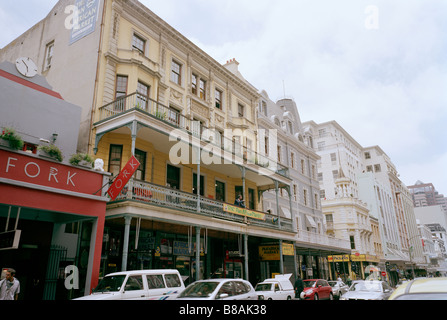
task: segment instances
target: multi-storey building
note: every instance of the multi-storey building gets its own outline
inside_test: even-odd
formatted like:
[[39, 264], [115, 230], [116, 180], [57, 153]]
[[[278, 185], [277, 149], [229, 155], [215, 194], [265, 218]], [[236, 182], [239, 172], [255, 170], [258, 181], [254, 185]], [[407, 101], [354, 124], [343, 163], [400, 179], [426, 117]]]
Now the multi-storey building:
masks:
[[[326, 203], [334, 202], [340, 192], [351, 197], [360, 199], [367, 203], [371, 216], [377, 219], [381, 236], [384, 259], [381, 264], [384, 270], [383, 262], [387, 262], [393, 266], [387, 270], [393, 271], [394, 282], [398, 280], [397, 270], [401, 271], [408, 269], [410, 264], [409, 251], [412, 250], [412, 262], [423, 263], [422, 247], [418, 238], [417, 228], [409, 191], [402, 183], [395, 167], [390, 159], [380, 147], [376, 146], [365, 148], [358, 144], [336, 121], [319, 124], [308, 122], [303, 124], [309, 134], [308, 143], [312, 143], [317, 152], [321, 157], [321, 163], [318, 167], [320, 184], [324, 209]], [[347, 179], [353, 181], [341, 187], [337, 185], [337, 179], [340, 171], [344, 172]]]
[[423, 207], [428, 206], [439, 205], [443, 207], [443, 208], [447, 213], [447, 198], [445, 197], [437, 191], [432, 183], [424, 183], [418, 180], [414, 185], [408, 187], [412, 196], [414, 207]]
[[[292, 183], [284, 190], [272, 190], [263, 194], [263, 201], [265, 210], [279, 211], [282, 217], [291, 217], [296, 226], [297, 234], [296, 250], [298, 266], [302, 277], [328, 277], [329, 271], [327, 256], [333, 254], [335, 248], [345, 248], [345, 253], [349, 253], [349, 244], [347, 240], [343, 241], [340, 237], [328, 236], [325, 231], [326, 227], [321, 205], [319, 185], [317, 178], [317, 162], [319, 157], [314, 150], [304, 143], [304, 133], [297, 106], [292, 99], [282, 99], [274, 103], [268, 96], [266, 92], [262, 90], [258, 114], [258, 133], [260, 145], [260, 150], [268, 151], [268, 144], [274, 153], [270, 155], [281, 164], [289, 168], [289, 173]], [[271, 133], [276, 135], [275, 145], [271, 146]], [[291, 205], [292, 211], [288, 210]]]
[[[221, 276], [247, 278], [253, 283], [274, 273], [295, 272], [298, 268], [295, 247], [306, 248], [309, 255], [316, 254], [312, 249], [318, 247], [323, 228], [314, 166], [317, 157], [298, 141], [293, 147], [303, 150], [298, 161], [305, 160], [306, 170], [296, 184], [309, 192], [295, 211], [294, 186], [286, 160], [277, 158], [277, 150], [259, 149], [257, 107], [263, 96], [238, 72], [238, 63], [233, 59], [223, 66], [136, 0], [120, 0], [79, 2], [81, 28], [66, 25], [74, 19], [65, 13], [73, 1], [60, 0], [46, 18], [1, 50], [0, 60], [14, 61], [18, 56], [28, 56], [37, 63], [38, 69], [64, 98], [82, 108], [78, 148], [104, 160], [106, 170], [116, 176], [133, 155], [140, 163], [136, 173], [116, 198], [107, 205], [101, 266], [101, 275], [118, 270], [149, 268], [178, 268], [189, 282], [196, 279]], [[324, 247], [335, 254], [349, 252], [349, 246], [343, 241], [334, 241]], [[262, 194], [272, 189], [277, 193], [288, 190], [280, 199], [276, 198], [265, 207]], [[245, 199], [245, 209], [232, 204], [239, 194]], [[297, 225], [306, 226], [306, 231], [300, 232]], [[292, 121], [296, 113], [289, 110]]]

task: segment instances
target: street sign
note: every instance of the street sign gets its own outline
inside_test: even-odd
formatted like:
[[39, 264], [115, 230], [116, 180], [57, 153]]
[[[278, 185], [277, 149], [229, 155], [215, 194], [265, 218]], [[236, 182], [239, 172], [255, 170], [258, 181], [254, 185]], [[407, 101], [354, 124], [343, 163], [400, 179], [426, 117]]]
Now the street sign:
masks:
[[114, 201], [128, 182], [132, 176], [136, 171], [140, 165], [140, 162], [133, 156], [132, 156], [126, 165], [117, 177], [112, 185], [107, 192], [113, 201]]
[[381, 274], [384, 278], [386, 276], [386, 272], [384, 271], [383, 270]]

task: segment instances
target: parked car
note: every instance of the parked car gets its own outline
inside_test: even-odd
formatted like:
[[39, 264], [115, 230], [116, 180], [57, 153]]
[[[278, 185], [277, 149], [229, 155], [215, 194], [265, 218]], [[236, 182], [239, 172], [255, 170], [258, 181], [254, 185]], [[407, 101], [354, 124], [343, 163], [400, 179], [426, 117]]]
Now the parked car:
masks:
[[349, 290], [349, 286], [342, 281], [338, 280], [334, 281], [328, 281], [329, 285], [332, 287], [333, 297], [337, 299], [338, 299], [345, 293]]
[[186, 287], [186, 288], [177, 298], [177, 300], [257, 300], [257, 295], [251, 284], [247, 281], [240, 279], [219, 279], [200, 280], [195, 282]]
[[267, 279], [262, 282], [257, 284], [255, 288], [258, 298], [258, 300], [291, 300], [295, 295], [293, 284], [291, 283], [290, 278], [293, 274], [287, 274], [285, 275], [276, 275], [275, 278]]
[[416, 279], [412, 281], [407, 282], [398, 287], [393, 293], [388, 300], [447, 300], [447, 278], [443, 278], [428, 278]]
[[130, 271], [113, 273], [105, 276], [99, 283], [97, 287], [93, 289], [92, 294], [74, 300], [162, 300], [175, 299], [185, 288], [182, 278], [178, 270], [142, 270], [138, 271]]
[[315, 300], [326, 299], [333, 300], [333, 295], [332, 288], [326, 280], [322, 279], [313, 279], [309, 280], [304, 280], [304, 289], [300, 296], [302, 300]]
[[357, 280], [359, 281], [354, 281], [349, 289], [349, 291], [341, 296], [340, 300], [386, 300], [392, 295], [393, 289], [389, 286], [387, 282], [383, 281], [373, 280]]

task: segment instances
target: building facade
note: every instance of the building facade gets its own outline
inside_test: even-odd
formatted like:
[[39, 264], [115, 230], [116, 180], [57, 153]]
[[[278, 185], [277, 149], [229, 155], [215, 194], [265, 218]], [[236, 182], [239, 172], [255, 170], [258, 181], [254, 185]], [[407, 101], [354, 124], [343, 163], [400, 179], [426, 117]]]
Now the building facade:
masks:
[[[136, 0], [92, 1], [93, 6], [82, 8], [88, 29], [81, 31], [63, 28], [66, 22], [65, 8], [74, 1], [60, 0], [46, 18], [0, 51], [0, 60], [14, 61], [17, 56], [28, 56], [37, 62], [38, 70], [66, 100], [79, 105], [82, 109], [77, 149], [104, 160], [104, 169], [115, 177], [133, 155], [140, 163], [137, 171], [115, 200], [107, 203], [100, 267], [100, 276], [114, 271], [136, 269], [177, 268], [188, 283], [197, 279], [213, 277], [238, 277], [250, 280], [253, 284], [276, 273], [295, 273], [304, 266], [314, 274], [327, 275], [323, 255], [349, 252], [349, 243], [325, 236], [314, 169], [317, 156], [299, 141], [294, 141], [293, 146], [305, 164], [305, 172], [295, 181], [291, 176], [287, 158], [273, 150], [274, 139], [260, 150], [258, 107], [263, 97], [238, 71], [238, 62], [232, 59], [223, 66]], [[300, 123], [297, 113], [290, 108], [288, 117], [296, 126]], [[302, 202], [294, 198], [304, 194], [293, 193], [300, 188], [309, 192]], [[245, 201], [244, 209], [235, 205], [235, 200], [240, 194]], [[281, 133], [283, 143], [293, 139]], [[276, 199], [268, 199], [269, 190], [273, 190]], [[309, 258], [300, 257], [304, 247]]]

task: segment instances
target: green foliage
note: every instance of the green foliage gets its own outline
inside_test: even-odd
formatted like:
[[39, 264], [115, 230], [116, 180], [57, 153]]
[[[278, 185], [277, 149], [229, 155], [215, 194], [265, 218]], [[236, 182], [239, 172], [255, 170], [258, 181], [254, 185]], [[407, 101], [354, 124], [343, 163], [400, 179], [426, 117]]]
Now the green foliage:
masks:
[[50, 156], [56, 159], [60, 162], [64, 161], [63, 160], [63, 156], [61, 151], [56, 145], [52, 144], [48, 145], [42, 145], [37, 148], [42, 151], [47, 153]]
[[0, 138], [9, 141], [9, 145], [11, 149], [19, 150], [23, 148], [24, 142], [21, 137], [21, 136], [16, 133], [14, 129], [10, 128], [4, 128], [0, 136]]

